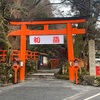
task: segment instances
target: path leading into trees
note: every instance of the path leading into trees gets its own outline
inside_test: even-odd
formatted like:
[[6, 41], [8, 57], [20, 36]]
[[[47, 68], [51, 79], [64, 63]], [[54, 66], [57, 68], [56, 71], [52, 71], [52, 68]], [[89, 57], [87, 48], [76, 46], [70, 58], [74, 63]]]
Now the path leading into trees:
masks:
[[[89, 99], [94, 100], [100, 100], [100, 87], [85, 86], [79, 85], [74, 84], [69, 82], [69, 81], [57, 79], [55, 79], [54, 75], [53, 77], [53, 72], [50, 73], [48, 70], [46, 73], [44, 73], [40, 71], [39, 73], [35, 74], [32, 74], [27, 77], [25, 81], [25, 82], [9, 86], [5, 87], [1, 87], [0, 90], [0, 100], [91, 100]], [[41, 73], [44, 75], [38, 74], [40, 73]]]

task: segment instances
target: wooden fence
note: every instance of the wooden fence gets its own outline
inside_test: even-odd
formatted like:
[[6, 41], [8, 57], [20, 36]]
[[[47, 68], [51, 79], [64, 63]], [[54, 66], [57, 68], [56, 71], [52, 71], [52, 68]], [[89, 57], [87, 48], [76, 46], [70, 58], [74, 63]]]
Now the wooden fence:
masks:
[[[35, 52], [27, 50], [26, 49], [26, 54], [25, 59], [28, 60], [32, 59], [33, 60], [38, 60], [38, 57], [40, 53], [39, 52]], [[14, 58], [19, 58], [20, 60], [20, 50], [12, 50], [11, 60], [12, 62]], [[0, 62], [4, 62], [6, 58], [7, 50], [0, 50]]]

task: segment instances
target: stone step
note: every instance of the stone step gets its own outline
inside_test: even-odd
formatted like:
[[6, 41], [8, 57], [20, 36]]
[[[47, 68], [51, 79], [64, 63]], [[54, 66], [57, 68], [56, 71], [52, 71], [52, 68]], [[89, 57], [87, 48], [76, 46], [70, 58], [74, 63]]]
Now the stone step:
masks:
[[55, 79], [54, 73], [35, 73], [30, 75], [29, 74], [26, 78], [26, 82], [27, 80], [40, 79], [53, 80]]
[[51, 70], [39, 70], [36, 72], [41, 73], [55, 73], [59, 71], [59, 69], [53, 69]]
[[31, 74], [34, 76], [54, 76], [54, 73], [33, 73], [35, 74]]
[[30, 79], [31, 80], [33, 78], [48, 79], [55, 79], [55, 78], [54, 74], [60, 70], [58, 69], [54, 69], [50, 70], [38, 70], [37, 73], [33, 73], [32, 75], [32, 73], [27, 75], [26, 78], [26, 80]]

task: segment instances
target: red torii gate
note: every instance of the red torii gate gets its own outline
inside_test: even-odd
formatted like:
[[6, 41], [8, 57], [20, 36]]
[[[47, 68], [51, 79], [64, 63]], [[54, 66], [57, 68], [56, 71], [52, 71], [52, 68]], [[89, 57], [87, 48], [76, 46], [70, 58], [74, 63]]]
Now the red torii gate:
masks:
[[[48, 19], [36, 19], [32, 21], [11, 21], [10, 24], [13, 25], [21, 25], [21, 29], [20, 30], [16, 30], [9, 33], [9, 36], [19, 36], [21, 37], [20, 46], [20, 51], [21, 53], [20, 58], [23, 62], [24, 64], [22, 68], [21, 66], [20, 73], [20, 81], [24, 81], [25, 77], [25, 60], [26, 44], [26, 36], [33, 35], [67, 35], [67, 39], [68, 51], [68, 62], [73, 61], [74, 59], [73, 41], [72, 33], [73, 34], [85, 34], [85, 29], [80, 29], [74, 28], [73, 29], [72, 24], [75, 24], [85, 22], [85, 19], [83, 18], [52, 18], [54, 19], [50, 18]], [[51, 24], [66, 24], [66, 27], [62, 29], [55, 29], [51, 30], [47, 27]], [[27, 25], [44, 25], [44, 29], [42, 30], [33, 30], [27, 29]]]

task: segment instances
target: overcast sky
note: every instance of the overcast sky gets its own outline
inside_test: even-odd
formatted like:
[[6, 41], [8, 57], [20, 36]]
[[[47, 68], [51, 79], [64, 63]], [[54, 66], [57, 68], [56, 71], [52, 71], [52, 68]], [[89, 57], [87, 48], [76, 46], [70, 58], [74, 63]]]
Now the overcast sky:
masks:
[[62, 0], [50, 0], [51, 3], [58, 3]]
[[[60, 4], [55, 4], [57, 5], [52, 5], [52, 10], [55, 17], [68, 17], [72, 16], [74, 14], [72, 13], [71, 12], [70, 9], [71, 11], [71, 6], [69, 6], [71, 5], [67, 6], [63, 4], [64, 5]], [[60, 0], [50, 0], [51, 3], [60, 3], [62, 1]], [[71, 14], [72, 14], [71, 16], [70, 14]]]
[[[54, 16], [57, 17], [71, 17], [73, 15], [75, 14], [70, 12], [72, 11], [69, 10], [71, 10], [71, 6], [57, 5], [53, 5], [52, 9], [53, 11]], [[50, 0], [51, 3], [60, 3], [62, 1], [60, 0]], [[97, 28], [100, 28], [100, 22], [97, 22], [96, 24]], [[100, 16], [98, 19], [100, 20]], [[71, 15], [69, 14], [71, 13]]]

